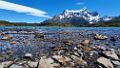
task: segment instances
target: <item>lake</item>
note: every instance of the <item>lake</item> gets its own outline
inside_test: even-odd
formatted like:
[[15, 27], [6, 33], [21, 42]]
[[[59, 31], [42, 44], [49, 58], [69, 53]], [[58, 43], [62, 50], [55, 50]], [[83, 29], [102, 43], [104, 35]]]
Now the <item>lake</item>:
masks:
[[[120, 47], [120, 28], [118, 27], [39, 27], [23, 26], [0, 26], [0, 39], [2, 39], [2, 38], [4, 35], [5, 34], [12, 36], [12, 39], [9, 40], [0, 40], [0, 53], [2, 54], [6, 54], [4, 53], [9, 52], [9, 50], [13, 51], [15, 53], [12, 56], [12, 58], [22, 57], [25, 53], [31, 53], [35, 56], [33, 57], [38, 57], [44, 55], [45, 55], [52, 50], [49, 49], [50, 46], [56, 46], [63, 45], [62, 41], [65, 40], [70, 40], [74, 41], [74, 45], [75, 45], [80, 41], [85, 39], [89, 39], [91, 40], [90, 44], [93, 45], [103, 46], [104, 45]], [[95, 40], [93, 37], [92, 33], [100, 34], [108, 37], [108, 39], [104, 40]], [[44, 34], [44, 38], [40, 39], [35, 37], [37, 33], [42, 33]], [[117, 40], [115, 41], [110, 41], [111, 37], [113, 37]], [[79, 34], [82, 33], [82, 34], [80, 37]], [[6, 59], [2, 59], [3, 62]], [[15, 41], [15, 43], [12, 42]]]

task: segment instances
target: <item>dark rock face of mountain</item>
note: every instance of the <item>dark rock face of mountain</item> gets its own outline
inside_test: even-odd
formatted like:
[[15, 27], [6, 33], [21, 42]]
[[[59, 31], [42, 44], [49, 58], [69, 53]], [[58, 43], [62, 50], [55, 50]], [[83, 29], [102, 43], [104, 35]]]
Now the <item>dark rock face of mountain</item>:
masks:
[[100, 19], [99, 14], [96, 12], [88, 12], [90, 11], [86, 8], [84, 8], [80, 10], [64, 10], [64, 12], [60, 14], [55, 16], [51, 19], [44, 21], [44, 23], [48, 23], [52, 22], [57, 23], [66, 23], [79, 24], [77, 23], [81, 24], [85, 23], [86, 25], [86, 23], [90, 24], [97, 23]]

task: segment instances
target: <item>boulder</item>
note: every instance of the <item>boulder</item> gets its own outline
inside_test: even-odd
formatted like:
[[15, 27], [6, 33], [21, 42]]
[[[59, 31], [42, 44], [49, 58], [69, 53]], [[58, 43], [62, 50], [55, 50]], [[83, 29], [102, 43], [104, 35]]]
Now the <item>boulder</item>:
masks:
[[103, 65], [108, 68], [114, 68], [114, 67], [110, 60], [106, 58], [102, 57], [101, 57], [97, 59], [97, 62]]

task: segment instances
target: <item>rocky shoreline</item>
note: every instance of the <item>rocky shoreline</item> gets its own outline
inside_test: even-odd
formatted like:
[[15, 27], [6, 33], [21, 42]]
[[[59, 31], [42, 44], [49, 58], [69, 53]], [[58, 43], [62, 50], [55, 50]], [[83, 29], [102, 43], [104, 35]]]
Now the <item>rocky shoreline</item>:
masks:
[[35, 30], [18, 30], [12, 29], [14, 30], [7, 30], [9, 29], [0, 32], [0, 68], [120, 68], [120, 48], [114, 45], [117, 40], [120, 40], [120, 36], [110, 36], [99, 34], [96, 32], [90, 31], [92, 32], [87, 33], [83, 31], [73, 32], [63, 32], [65, 31], [51, 33], [47, 33]]

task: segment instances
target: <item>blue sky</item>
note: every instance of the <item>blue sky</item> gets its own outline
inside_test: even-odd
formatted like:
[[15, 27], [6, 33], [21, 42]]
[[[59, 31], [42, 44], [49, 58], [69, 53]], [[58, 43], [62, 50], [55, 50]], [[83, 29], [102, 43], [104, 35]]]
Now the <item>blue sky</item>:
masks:
[[4, 20], [16, 22], [39, 22], [47, 19], [52, 17], [53, 16], [62, 12], [63, 12], [64, 9], [74, 9], [78, 10], [84, 8], [82, 7], [86, 7], [91, 11], [97, 11], [100, 15], [101, 16], [116, 16], [120, 15], [120, 0], [0, 0], [0, 20]]

